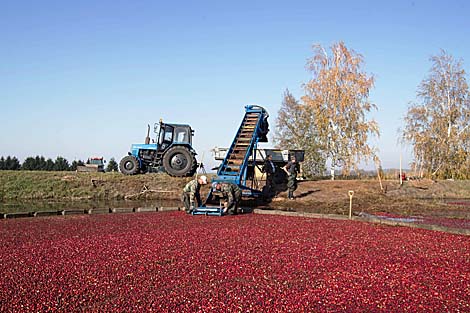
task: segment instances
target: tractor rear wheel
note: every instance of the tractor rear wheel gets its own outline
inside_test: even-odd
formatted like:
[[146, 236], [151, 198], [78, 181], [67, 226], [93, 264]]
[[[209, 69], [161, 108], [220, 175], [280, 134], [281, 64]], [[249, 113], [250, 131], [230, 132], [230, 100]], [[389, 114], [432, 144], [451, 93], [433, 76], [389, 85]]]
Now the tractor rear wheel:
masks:
[[194, 154], [187, 148], [183, 146], [175, 146], [167, 151], [163, 157], [163, 166], [166, 172], [171, 176], [180, 177], [187, 176], [191, 176], [195, 173], [197, 166], [197, 162]]
[[120, 170], [123, 174], [129, 175], [133, 175], [139, 173], [140, 169], [140, 164], [136, 157], [132, 156], [133, 155], [129, 155], [122, 158], [122, 159], [119, 166]]

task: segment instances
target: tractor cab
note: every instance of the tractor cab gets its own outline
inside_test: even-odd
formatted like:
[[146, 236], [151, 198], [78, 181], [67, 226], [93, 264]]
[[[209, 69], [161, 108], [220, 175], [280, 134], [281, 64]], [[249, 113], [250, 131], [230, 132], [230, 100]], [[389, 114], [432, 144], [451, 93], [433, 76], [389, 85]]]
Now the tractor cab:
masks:
[[160, 121], [160, 123], [156, 123], [154, 127], [154, 132], [157, 133], [157, 150], [160, 152], [164, 151], [173, 144], [182, 145], [192, 146], [192, 137], [194, 134], [194, 132], [189, 125], [179, 124], [167, 124]]

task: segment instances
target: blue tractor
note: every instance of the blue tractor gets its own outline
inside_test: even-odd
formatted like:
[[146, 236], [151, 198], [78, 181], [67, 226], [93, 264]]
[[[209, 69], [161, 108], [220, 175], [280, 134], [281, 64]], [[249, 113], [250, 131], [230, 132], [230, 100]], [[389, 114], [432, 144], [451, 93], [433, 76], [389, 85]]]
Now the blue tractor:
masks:
[[192, 176], [195, 172], [197, 168], [196, 153], [192, 146], [192, 139], [194, 132], [189, 125], [164, 123], [161, 119], [158, 124], [155, 124], [154, 131], [157, 135], [156, 142], [153, 140], [150, 144], [150, 124], [148, 127], [147, 135], [144, 144], [132, 144], [130, 152], [120, 162], [120, 170], [123, 174], [130, 175], [149, 172], [153, 168], [163, 167], [168, 174], [175, 177]]

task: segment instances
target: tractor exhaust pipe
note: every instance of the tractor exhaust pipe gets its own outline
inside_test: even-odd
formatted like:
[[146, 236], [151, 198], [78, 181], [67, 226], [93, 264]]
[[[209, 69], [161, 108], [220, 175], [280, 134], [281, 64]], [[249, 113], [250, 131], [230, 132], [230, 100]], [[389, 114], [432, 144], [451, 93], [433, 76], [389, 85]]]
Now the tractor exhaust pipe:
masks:
[[145, 144], [150, 144], [150, 136], [149, 138], [150, 132], [150, 126], [148, 123], [148, 128], [147, 135], [145, 139]]

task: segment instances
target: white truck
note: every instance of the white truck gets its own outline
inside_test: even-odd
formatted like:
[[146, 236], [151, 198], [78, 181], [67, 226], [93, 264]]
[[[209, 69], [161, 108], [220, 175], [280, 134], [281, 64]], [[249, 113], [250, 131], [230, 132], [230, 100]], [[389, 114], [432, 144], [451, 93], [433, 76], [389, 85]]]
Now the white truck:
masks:
[[106, 162], [103, 157], [90, 157], [87, 161], [83, 166], [77, 166], [77, 172], [105, 172], [104, 163]]

